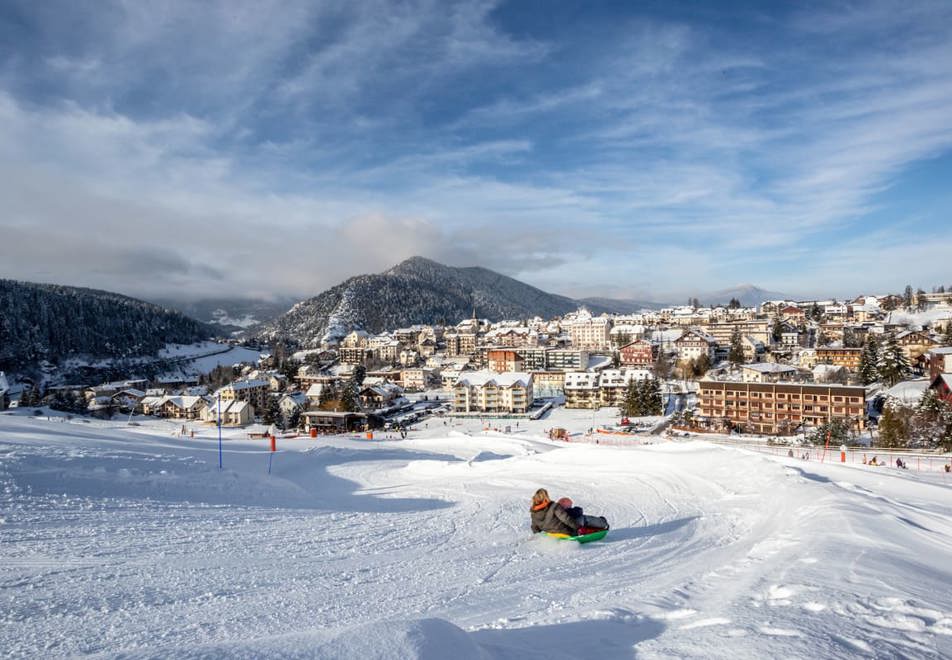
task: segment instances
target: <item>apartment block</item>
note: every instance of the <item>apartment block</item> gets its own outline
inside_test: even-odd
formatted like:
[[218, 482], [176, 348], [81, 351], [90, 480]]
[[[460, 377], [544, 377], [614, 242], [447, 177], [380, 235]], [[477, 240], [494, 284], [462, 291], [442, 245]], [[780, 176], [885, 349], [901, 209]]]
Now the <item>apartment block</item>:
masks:
[[857, 430], [865, 428], [865, 388], [831, 385], [780, 383], [757, 383], [700, 381], [700, 414], [715, 424], [727, 422], [750, 432], [777, 434], [791, 432], [802, 424], [809, 427], [823, 424], [833, 419], [849, 419]]

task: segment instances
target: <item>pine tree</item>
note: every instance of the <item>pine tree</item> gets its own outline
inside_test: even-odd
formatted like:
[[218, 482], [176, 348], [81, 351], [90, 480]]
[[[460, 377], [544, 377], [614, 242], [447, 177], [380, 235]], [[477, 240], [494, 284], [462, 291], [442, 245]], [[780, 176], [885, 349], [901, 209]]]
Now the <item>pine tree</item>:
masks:
[[910, 284], [905, 286], [903, 297], [903, 302], [906, 309], [911, 311], [913, 303], [913, 290]]
[[779, 316], [775, 316], [773, 323], [771, 334], [771, 337], [774, 344], [779, 344], [782, 339], [783, 327], [780, 320]]
[[888, 448], [903, 448], [908, 445], [910, 437], [910, 427], [913, 411], [897, 400], [891, 398], [886, 401], [878, 424], [879, 434], [877, 446]]
[[711, 360], [709, 354], [706, 352], [701, 354], [693, 364], [693, 373], [695, 377], [703, 377], [712, 367]]
[[663, 412], [663, 399], [658, 381], [654, 379], [647, 379], [643, 381], [643, 391], [642, 400], [643, 402], [642, 415], [661, 415]]
[[728, 307], [730, 309], [738, 309], [742, 306], [740, 302], [736, 297], [732, 297], [729, 302]]
[[878, 367], [879, 374], [883, 382], [890, 386], [892, 386], [906, 378], [910, 370], [908, 362], [894, 335], [890, 334], [886, 339], [885, 344], [881, 347], [880, 351]]
[[291, 412], [285, 416], [285, 429], [295, 429], [299, 427], [301, 419], [301, 411], [296, 407], [291, 410]]
[[732, 333], [728, 358], [731, 363], [735, 366], [744, 363], [744, 354], [741, 336], [739, 328], [735, 327]]
[[671, 372], [671, 365], [663, 348], [660, 348], [653, 369], [653, 373], [655, 377], [662, 380], [666, 380], [669, 376]]
[[630, 380], [627, 386], [622, 409], [625, 416], [632, 417], [640, 416], [638, 382], [634, 380]]
[[916, 309], [920, 312], [924, 311], [927, 307], [926, 293], [923, 289], [919, 288], [916, 293]]
[[269, 396], [262, 413], [262, 419], [264, 423], [269, 425], [278, 422], [281, 416], [281, 412], [277, 398], [273, 396]]
[[814, 302], [811, 307], [808, 314], [809, 318], [815, 321], [820, 321], [823, 315], [822, 311], [816, 302]]
[[917, 408], [912, 425], [912, 444], [918, 447], [939, 448], [943, 451], [952, 451], [952, 403], [939, 398], [935, 390], [926, 390], [923, 395]]
[[952, 346], [952, 321], [948, 321], [946, 325], [942, 338], [942, 343], [946, 346]]
[[861, 361], [859, 369], [859, 375], [864, 385], [867, 385], [878, 381], [880, 377], [879, 370], [879, 341], [875, 336], [871, 335], [868, 337], [861, 356]]

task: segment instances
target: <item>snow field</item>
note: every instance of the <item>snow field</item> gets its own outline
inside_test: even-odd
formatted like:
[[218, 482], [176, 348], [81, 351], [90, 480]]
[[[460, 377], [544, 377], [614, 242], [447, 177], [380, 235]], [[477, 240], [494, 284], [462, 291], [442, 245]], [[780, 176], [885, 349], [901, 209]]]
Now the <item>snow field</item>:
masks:
[[[343, 438], [282, 440], [269, 476], [263, 444], [229, 434], [222, 473], [217, 469], [217, 441], [209, 429], [194, 440], [172, 438], [163, 425], [76, 424], [0, 415], [0, 543], [4, 558], [0, 582], [0, 653], [13, 657], [85, 655], [165, 657], [542, 658], [593, 657], [940, 657], [952, 654], [952, 500], [949, 485], [911, 477], [769, 457], [698, 442], [630, 448], [555, 443], [531, 433], [471, 435], [439, 425], [407, 441], [371, 442]], [[583, 546], [528, 534], [528, 498], [540, 485], [610, 519], [613, 529], [604, 541]]]

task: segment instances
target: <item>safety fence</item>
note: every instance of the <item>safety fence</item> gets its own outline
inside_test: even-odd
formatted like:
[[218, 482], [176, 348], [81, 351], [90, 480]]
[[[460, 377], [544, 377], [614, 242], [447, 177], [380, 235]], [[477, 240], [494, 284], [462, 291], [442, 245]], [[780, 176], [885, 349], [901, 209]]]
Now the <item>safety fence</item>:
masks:
[[[949, 474], [952, 469], [952, 454], [933, 453], [910, 450], [857, 447], [848, 447], [844, 449], [837, 445], [826, 450], [823, 446], [803, 445], [791, 446], [752, 441], [735, 440], [705, 437], [705, 441], [724, 446], [735, 447], [779, 457], [787, 457], [813, 462], [864, 465], [872, 469], [883, 468]], [[904, 467], [900, 467], [898, 459]]]

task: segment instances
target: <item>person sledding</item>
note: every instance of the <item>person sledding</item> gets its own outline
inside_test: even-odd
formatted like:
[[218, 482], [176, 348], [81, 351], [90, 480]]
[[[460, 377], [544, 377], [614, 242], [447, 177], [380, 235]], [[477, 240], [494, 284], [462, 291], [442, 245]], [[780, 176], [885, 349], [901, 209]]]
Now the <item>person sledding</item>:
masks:
[[590, 532], [609, 529], [609, 525], [606, 518], [599, 516], [589, 516], [585, 515], [582, 508], [574, 505], [573, 501], [567, 497], [561, 497], [556, 503], [564, 508], [568, 514], [578, 521], [580, 526], [580, 534], [590, 533]]
[[[532, 533], [545, 532], [551, 534], [573, 537], [583, 536], [594, 531], [607, 530], [609, 525], [604, 518], [583, 515], [580, 508], [577, 516], [573, 516], [558, 502], [553, 502], [545, 489], [539, 488], [533, 496], [530, 511]], [[588, 528], [589, 523], [594, 526]]]

